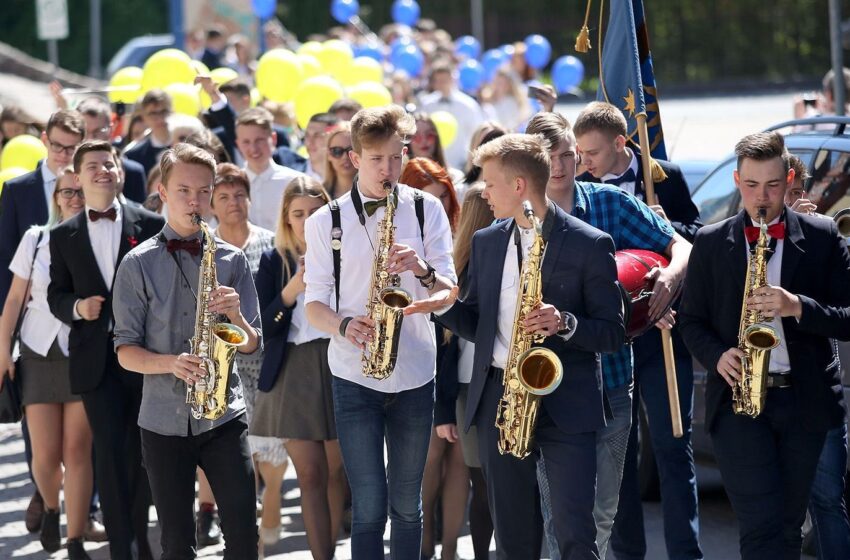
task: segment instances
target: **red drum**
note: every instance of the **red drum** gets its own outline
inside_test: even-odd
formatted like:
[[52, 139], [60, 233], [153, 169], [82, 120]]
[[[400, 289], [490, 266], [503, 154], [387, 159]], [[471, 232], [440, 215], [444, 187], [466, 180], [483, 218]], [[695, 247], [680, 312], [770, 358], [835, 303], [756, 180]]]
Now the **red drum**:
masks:
[[649, 299], [653, 292], [651, 283], [645, 276], [655, 267], [665, 268], [670, 263], [665, 256], [647, 250], [637, 249], [620, 250], [615, 253], [618, 275], [618, 279], [624, 303], [624, 320], [626, 327], [626, 338], [631, 339], [636, 338], [652, 327], [667, 311], [669, 307], [657, 316], [651, 317], [649, 313]]

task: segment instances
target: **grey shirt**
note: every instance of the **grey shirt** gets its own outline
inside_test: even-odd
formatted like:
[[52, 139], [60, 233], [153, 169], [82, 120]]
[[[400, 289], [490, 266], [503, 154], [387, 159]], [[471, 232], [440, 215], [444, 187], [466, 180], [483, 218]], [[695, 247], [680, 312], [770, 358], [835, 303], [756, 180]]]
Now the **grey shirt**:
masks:
[[[170, 254], [161, 238], [180, 239], [167, 224], [161, 234], [145, 241], [128, 253], [118, 268], [113, 291], [114, 343], [116, 350], [122, 345], [135, 345], [160, 354], [178, 354], [190, 351], [190, 341], [195, 331], [196, 301], [194, 294], [197, 290], [201, 257], [181, 250]], [[219, 420], [193, 419], [186, 401], [186, 384], [171, 373], [145, 375], [142, 400], [138, 423], [141, 428], [163, 435], [172, 436], [196, 435], [211, 430], [244, 413], [245, 403], [239, 374], [235, 365], [229, 380], [228, 409]], [[237, 248], [215, 237], [217, 248], [215, 259], [218, 284], [232, 287], [239, 293], [242, 313], [248, 323], [260, 333], [261, 323], [257, 294], [245, 255]], [[200, 232], [190, 238], [201, 238]], [[255, 353], [263, 350], [260, 343]]]

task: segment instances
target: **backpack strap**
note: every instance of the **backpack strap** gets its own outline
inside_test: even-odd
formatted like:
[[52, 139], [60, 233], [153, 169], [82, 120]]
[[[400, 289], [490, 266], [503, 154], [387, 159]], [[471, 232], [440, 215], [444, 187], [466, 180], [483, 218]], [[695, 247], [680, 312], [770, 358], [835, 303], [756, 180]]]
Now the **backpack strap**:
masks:
[[337, 200], [330, 201], [330, 208], [332, 220], [331, 239], [331, 245], [333, 256], [334, 279], [335, 287], [336, 311], [338, 312], [339, 308], [340, 292], [340, 285], [342, 233], [340, 211]]
[[415, 190], [414, 193], [415, 211], [419, 225], [420, 232], [420, 236], [424, 247], [424, 196], [420, 190]]

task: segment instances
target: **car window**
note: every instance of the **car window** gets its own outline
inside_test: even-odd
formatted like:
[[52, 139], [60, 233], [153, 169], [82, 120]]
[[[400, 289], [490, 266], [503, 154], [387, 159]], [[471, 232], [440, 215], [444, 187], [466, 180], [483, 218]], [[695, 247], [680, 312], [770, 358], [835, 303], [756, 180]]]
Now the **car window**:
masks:
[[812, 165], [812, 176], [809, 182], [809, 199], [817, 205], [817, 212], [830, 216], [834, 216], [839, 211], [850, 206], [850, 153], [838, 150], [819, 150]]
[[736, 158], [730, 158], [712, 171], [693, 194], [692, 198], [699, 211], [703, 223], [710, 224], [723, 220], [730, 215], [730, 209], [737, 206], [738, 195], [733, 178], [733, 172], [736, 166]]

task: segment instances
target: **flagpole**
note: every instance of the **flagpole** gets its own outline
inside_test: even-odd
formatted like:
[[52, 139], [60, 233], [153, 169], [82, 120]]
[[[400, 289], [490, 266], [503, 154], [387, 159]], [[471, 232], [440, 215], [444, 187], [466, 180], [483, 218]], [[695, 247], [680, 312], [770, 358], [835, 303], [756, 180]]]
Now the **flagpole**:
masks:
[[[671, 331], [667, 329], [661, 329], [661, 337], [665, 368], [669, 405], [671, 416], [673, 437], [678, 438], [683, 437], [683, 431], [676, 371]], [[646, 120], [647, 114], [642, 112], [636, 115], [636, 120], [640, 146], [644, 187], [647, 205], [653, 205], [658, 204], [652, 178], [651, 161]]]

